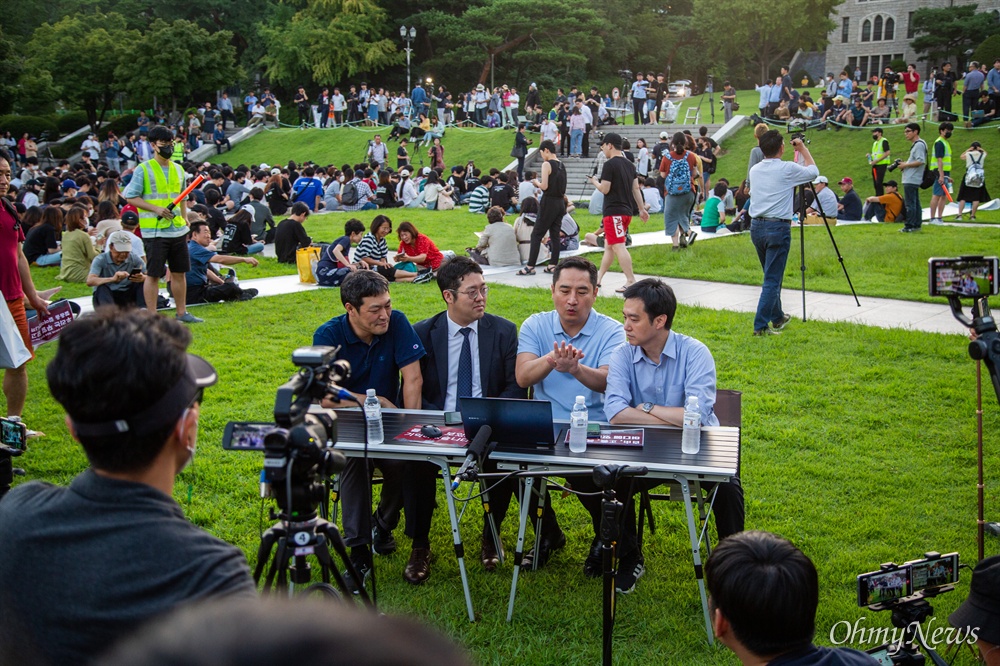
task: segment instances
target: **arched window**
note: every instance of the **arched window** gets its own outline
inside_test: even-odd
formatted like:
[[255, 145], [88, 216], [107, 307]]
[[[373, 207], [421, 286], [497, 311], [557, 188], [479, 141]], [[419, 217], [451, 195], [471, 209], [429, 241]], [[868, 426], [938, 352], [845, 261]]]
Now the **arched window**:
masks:
[[866, 19], [862, 24], [861, 39], [862, 42], [867, 42], [871, 41], [871, 30], [872, 26], [870, 20]]
[[885, 22], [884, 33], [884, 38], [886, 41], [890, 41], [894, 40], [894, 33], [895, 23], [893, 18], [887, 18]]
[[874, 28], [872, 41], [879, 41], [882, 39], [883, 25], [883, 18], [879, 15], [874, 18]]

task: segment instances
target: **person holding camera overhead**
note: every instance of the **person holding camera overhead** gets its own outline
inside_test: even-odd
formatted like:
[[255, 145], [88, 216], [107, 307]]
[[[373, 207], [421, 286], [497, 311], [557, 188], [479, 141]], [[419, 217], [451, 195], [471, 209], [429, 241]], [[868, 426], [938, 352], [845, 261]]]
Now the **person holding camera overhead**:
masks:
[[[66, 411], [70, 435], [81, 444], [90, 466], [64, 488], [35, 481], [14, 487], [0, 503], [0, 573], [5, 587], [0, 599], [0, 663], [88, 663], [145, 622], [187, 603], [227, 597], [256, 598], [256, 588], [243, 553], [188, 521], [173, 496], [176, 477], [194, 459], [204, 390], [217, 382], [216, 370], [205, 360], [185, 352], [193, 336], [179, 321], [139, 309], [100, 308], [93, 314], [75, 321], [62, 330], [56, 354], [46, 370], [50, 392]], [[113, 363], [126, 349], [142, 349], [142, 362]]]
[[790, 225], [793, 212], [794, 187], [811, 182], [819, 176], [819, 171], [801, 135], [794, 135], [791, 140], [792, 145], [802, 160], [801, 165], [791, 161], [781, 161], [784, 150], [784, 137], [776, 130], [769, 130], [761, 136], [758, 144], [765, 158], [749, 170], [753, 186], [750, 202], [751, 235], [764, 275], [763, 284], [754, 321], [754, 337], [779, 334], [790, 320], [792, 315], [784, 313], [781, 304], [781, 290], [791, 239]]

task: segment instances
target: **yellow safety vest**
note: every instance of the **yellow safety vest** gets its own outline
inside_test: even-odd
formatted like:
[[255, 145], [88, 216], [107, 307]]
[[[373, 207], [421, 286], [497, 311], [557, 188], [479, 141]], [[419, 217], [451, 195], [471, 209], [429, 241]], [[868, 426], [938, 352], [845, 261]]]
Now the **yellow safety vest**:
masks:
[[[945, 153], [942, 159], [943, 170], [946, 172], [951, 172], [951, 159], [952, 151], [949, 143], [944, 138], [939, 136], [935, 141], [935, 147], [939, 142], [944, 144]], [[937, 164], [936, 160], [937, 160], [936, 156], [930, 156], [928, 162], [932, 165], [931, 168], [936, 168]]]
[[[871, 151], [871, 155], [874, 160], [875, 155], [883, 154], [883, 146], [884, 138], [880, 138], [874, 142]], [[877, 161], [873, 161], [873, 165], [886, 165], [891, 162], [889, 155], [885, 155]]]
[[[148, 204], [165, 207], [170, 205], [182, 192], [184, 180], [183, 171], [180, 165], [170, 161], [169, 177], [165, 177], [162, 166], [153, 159], [142, 163], [143, 171], [143, 200]], [[187, 226], [183, 223], [175, 226], [172, 219], [157, 219], [157, 214], [146, 210], [139, 210], [139, 228], [144, 232], [152, 232]], [[175, 215], [180, 210], [175, 208]]]
[[173, 149], [172, 160], [178, 163], [183, 162], [184, 154], [184, 144], [179, 142], [175, 142]]

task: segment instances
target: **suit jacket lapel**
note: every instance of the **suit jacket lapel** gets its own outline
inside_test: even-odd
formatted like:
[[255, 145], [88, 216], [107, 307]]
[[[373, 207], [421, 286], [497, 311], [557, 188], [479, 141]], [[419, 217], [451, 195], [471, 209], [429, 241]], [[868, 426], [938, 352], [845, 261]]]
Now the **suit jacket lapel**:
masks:
[[497, 360], [493, 358], [495, 331], [488, 316], [484, 316], [479, 322], [478, 328], [479, 344], [479, 361], [481, 388], [483, 397], [488, 397], [491, 376]]
[[430, 331], [430, 337], [433, 350], [437, 363], [436, 362], [440, 393], [440, 401], [442, 409], [446, 397], [448, 382], [448, 323], [446, 314], [442, 313], [436, 320]]

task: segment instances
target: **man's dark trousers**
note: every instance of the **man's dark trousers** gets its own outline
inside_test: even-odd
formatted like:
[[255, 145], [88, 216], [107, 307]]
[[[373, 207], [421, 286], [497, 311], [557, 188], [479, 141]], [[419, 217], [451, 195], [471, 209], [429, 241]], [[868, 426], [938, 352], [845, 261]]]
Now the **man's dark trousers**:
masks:
[[143, 289], [141, 283], [130, 283], [127, 290], [112, 290], [108, 284], [98, 286], [95, 290], [93, 296], [93, 305], [95, 308], [106, 305], [112, 305], [120, 307], [129, 307], [136, 306], [140, 308], [145, 308], [145, 303]]
[[916, 184], [904, 184], [904, 201], [907, 211], [907, 217], [904, 228], [909, 229], [920, 229], [922, 221], [922, 210], [920, 204], [920, 187]]

